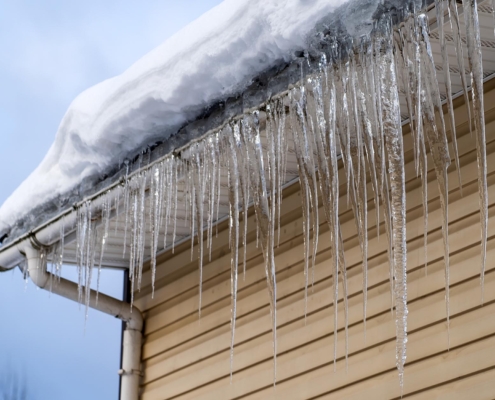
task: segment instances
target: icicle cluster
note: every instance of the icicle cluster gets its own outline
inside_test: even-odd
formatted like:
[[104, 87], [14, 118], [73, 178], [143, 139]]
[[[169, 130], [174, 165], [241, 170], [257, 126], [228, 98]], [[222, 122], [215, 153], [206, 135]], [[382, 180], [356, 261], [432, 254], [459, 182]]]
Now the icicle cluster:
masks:
[[[231, 372], [233, 360], [239, 270], [246, 271], [247, 217], [249, 205], [254, 206], [259, 242], [263, 251], [272, 325], [274, 361], [277, 353], [277, 288], [274, 250], [280, 238], [281, 189], [286, 180], [287, 160], [291, 151], [295, 154], [301, 191], [303, 220], [305, 299], [313, 274], [318, 245], [318, 210], [321, 203], [330, 232], [331, 264], [333, 278], [334, 360], [337, 355], [337, 326], [339, 290], [343, 291], [347, 356], [348, 305], [346, 265], [339, 213], [339, 200], [343, 195], [354, 214], [362, 258], [363, 319], [366, 324], [368, 237], [368, 198], [373, 198], [378, 231], [383, 220], [390, 268], [391, 307], [395, 309], [396, 327], [396, 360], [401, 386], [403, 382], [407, 337], [407, 271], [405, 166], [399, 98], [400, 87], [405, 94], [412, 134], [416, 171], [422, 182], [424, 220], [425, 268], [427, 236], [427, 154], [430, 153], [440, 193], [445, 269], [446, 313], [449, 318], [448, 171], [451, 162], [447, 124], [449, 124], [454, 163], [460, 175], [447, 44], [444, 23], [447, 17], [459, 69], [469, 113], [473, 115], [478, 160], [482, 242], [482, 284], [486, 255], [487, 225], [487, 197], [485, 131], [483, 108], [483, 79], [477, 5], [476, 0], [463, 0], [465, 36], [462, 32], [457, 2], [435, 0], [442, 57], [448, 117], [444, 118], [443, 105], [431, 48], [427, 15], [413, 9], [403, 9], [403, 22], [396, 27], [388, 17], [377, 20], [372, 35], [340, 42], [330, 40], [324, 53], [302, 59], [300, 82], [256, 109], [227, 122], [224, 126], [176, 153], [126, 176], [122, 184], [103, 198], [97, 210], [89, 200], [77, 208], [77, 262], [80, 268], [80, 300], [88, 305], [90, 283], [96, 259], [101, 269], [111, 216], [125, 214], [124, 254], [128, 253], [132, 293], [140, 289], [146, 244], [151, 248], [151, 280], [154, 291], [157, 252], [175, 246], [177, 223], [188, 225], [191, 238], [191, 255], [197, 252], [199, 276], [199, 314], [201, 312], [202, 271], [205, 260], [210, 260], [215, 223], [223, 216], [219, 208], [227, 206], [231, 255]], [[55, 264], [59, 270], [64, 255], [58, 250]], [[472, 104], [467, 97], [467, 82], [472, 82]], [[339, 181], [339, 164], [344, 167], [345, 182]], [[467, 49], [469, 74], [465, 74], [464, 55]], [[186, 215], [185, 221], [177, 221], [178, 211]], [[229, 204], [221, 204], [221, 197], [226, 195]], [[344, 193], [339, 192], [343, 182], [347, 185]], [[104, 227], [96, 230], [97, 220]]]

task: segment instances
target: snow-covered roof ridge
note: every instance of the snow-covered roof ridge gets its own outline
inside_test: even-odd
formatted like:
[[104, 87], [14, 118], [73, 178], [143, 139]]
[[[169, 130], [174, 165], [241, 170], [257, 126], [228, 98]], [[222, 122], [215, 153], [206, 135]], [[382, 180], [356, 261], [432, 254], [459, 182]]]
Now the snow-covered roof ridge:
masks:
[[[245, 108], [259, 104], [267, 96], [286, 89], [292, 75], [299, 73], [286, 68], [297, 54], [317, 47], [323, 30], [344, 31], [346, 35], [357, 36], [371, 29], [371, 17], [379, 7], [384, 7], [379, 0], [227, 0], [189, 25], [137, 62], [121, 75], [103, 82], [85, 91], [74, 100], [61, 123], [54, 142], [41, 164], [0, 208], [0, 237], [14, 229], [18, 233], [10, 232], [10, 238], [31, 229], [60, 210], [113, 182], [122, 175], [121, 165], [124, 159], [135, 156], [148, 146], [163, 142], [161, 151], [169, 151]], [[391, 7], [397, 0], [388, 1]]]

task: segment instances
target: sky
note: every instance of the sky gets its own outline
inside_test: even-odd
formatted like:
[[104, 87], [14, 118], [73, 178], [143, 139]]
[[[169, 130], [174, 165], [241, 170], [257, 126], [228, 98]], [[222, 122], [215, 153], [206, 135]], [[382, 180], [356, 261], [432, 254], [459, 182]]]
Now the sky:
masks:
[[[146, 0], [87, 0], [83, 2], [60, 0], [0, 0], [0, 204], [4, 201], [36, 167], [40, 163], [54, 139], [59, 123], [72, 100], [81, 92], [91, 86], [122, 72], [141, 57], [200, 15], [221, 2], [220, 0]], [[118, 399], [118, 370], [120, 366], [120, 349], [121, 321], [93, 310], [85, 322], [83, 306], [36, 288], [30, 281], [25, 282], [18, 270], [0, 274], [0, 376], [6, 376], [8, 371], [23, 380], [28, 388], [28, 400], [57, 400]], [[103, 271], [101, 291], [121, 299], [123, 276], [122, 271]], [[63, 273], [65, 277], [76, 280], [74, 267], [66, 266]]]

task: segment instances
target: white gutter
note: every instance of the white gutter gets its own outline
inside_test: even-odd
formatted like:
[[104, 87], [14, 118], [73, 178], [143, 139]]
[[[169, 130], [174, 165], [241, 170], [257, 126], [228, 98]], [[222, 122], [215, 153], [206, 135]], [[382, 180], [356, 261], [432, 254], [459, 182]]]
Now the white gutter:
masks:
[[[120, 400], [139, 400], [139, 385], [141, 373], [140, 364], [141, 354], [143, 319], [141, 311], [127, 303], [101, 293], [98, 296], [98, 301], [96, 301], [96, 291], [91, 290], [89, 307], [123, 320], [127, 323], [123, 339], [123, 348], [122, 369], [118, 371], [121, 376], [121, 393]], [[34, 284], [41, 288], [74, 301], [79, 301], [78, 285], [71, 281], [57, 277], [46, 271], [46, 263], [40, 259], [40, 245], [36, 238], [33, 236], [14, 247], [25, 256], [27, 263], [27, 269]], [[4, 254], [0, 253], [0, 258]]]

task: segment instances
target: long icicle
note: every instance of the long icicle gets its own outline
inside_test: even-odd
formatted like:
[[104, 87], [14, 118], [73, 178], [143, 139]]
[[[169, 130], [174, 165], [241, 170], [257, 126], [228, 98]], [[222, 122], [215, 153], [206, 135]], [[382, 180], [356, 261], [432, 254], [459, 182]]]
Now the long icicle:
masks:
[[[406, 358], [407, 328], [407, 316], [408, 312], [407, 301], [407, 257], [406, 234], [406, 199], [405, 186], [404, 155], [400, 117], [397, 81], [395, 73], [394, 59], [391, 43], [384, 40], [384, 54], [379, 56], [380, 82], [380, 91], [382, 102], [384, 134], [385, 134], [388, 157], [388, 166], [391, 188], [392, 235], [394, 247], [393, 255], [394, 275], [395, 279], [394, 286], [394, 299], [396, 310], [396, 363], [399, 373], [399, 382], [402, 390], [404, 383], [404, 366]], [[383, 29], [390, 29], [386, 25]]]
[[477, 0], [463, 0], [464, 16], [466, 27], [466, 32], [468, 52], [468, 56], [472, 80], [472, 92], [476, 138], [476, 143], [478, 170], [479, 204], [480, 208], [481, 230], [481, 271], [480, 275], [481, 287], [481, 298], [483, 304], [484, 292], [484, 279], [486, 264], [486, 249], [488, 234], [488, 200], [487, 177], [486, 141], [483, 88], [483, 72], [479, 20], [477, 6]]
[[472, 117], [471, 106], [469, 100], [469, 95], [467, 82], [466, 75], [466, 71], [464, 63], [464, 59], [460, 26], [459, 15], [457, 7], [457, 0], [448, 0], [449, 4], [449, 15], [450, 23], [453, 34], [453, 38], [456, 51], [457, 62], [463, 90], [463, 94], [465, 102], [465, 106], [467, 111], [468, 117], [469, 128], [471, 133], [473, 132], [472, 125]]
[[326, 96], [328, 96], [328, 139], [325, 146], [325, 152], [327, 156], [328, 170], [329, 175], [327, 183], [330, 184], [327, 197], [330, 202], [329, 218], [328, 222], [330, 226], [333, 266], [333, 280], [334, 336], [334, 348], [333, 355], [334, 369], [336, 368], [337, 346], [338, 342], [337, 338], [338, 326], [338, 282], [340, 265], [339, 264], [340, 258], [344, 259], [343, 254], [343, 247], [341, 243], [341, 239], [339, 215], [339, 195], [338, 156], [337, 151], [338, 144], [337, 135], [338, 135], [336, 122], [337, 118], [337, 98], [335, 82], [335, 75], [337, 71], [333, 68], [333, 62], [328, 69], [328, 75], [325, 76], [326, 92]]
[[230, 245], [231, 249], [231, 332], [230, 355], [230, 379], [232, 383], [235, 330], [237, 307], [238, 270], [239, 258], [239, 169], [234, 139], [231, 127], [229, 127], [226, 136], [228, 141], [229, 151], [228, 185], [229, 187], [229, 221], [231, 232], [231, 241]]
[[260, 136], [259, 119], [259, 112], [255, 112], [243, 119], [243, 126], [242, 133], [244, 142], [248, 149], [249, 166], [251, 177], [252, 193], [260, 235], [260, 240], [263, 252], [265, 264], [265, 270], [269, 295], [270, 307], [270, 311], [272, 323], [274, 366], [274, 385], [276, 380], [277, 328], [276, 307], [277, 295], [275, 262], [273, 248], [269, 246], [270, 238], [274, 234], [273, 229], [273, 220], [270, 215], [270, 208], [268, 202], [268, 197], [262, 148]]
[[313, 235], [317, 236], [318, 232], [316, 227], [318, 218], [314, 215], [318, 213], [317, 201], [317, 188], [315, 180], [315, 166], [313, 161], [312, 152], [308, 138], [308, 129], [306, 119], [304, 113], [306, 100], [304, 90], [296, 88], [291, 91], [291, 112], [292, 132], [294, 136], [295, 150], [297, 161], [301, 188], [303, 211], [304, 259], [305, 291], [305, 299], [304, 314], [307, 315], [307, 302], [309, 278], [309, 258], [312, 253], [312, 262], [314, 263], [317, 242], [313, 242], [313, 252], [310, 251], [311, 247], [310, 237], [311, 227], [311, 217], [313, 214]]
[[446, 313], [447, 322], [448, 342], [450, 342], [450, 311], [449, 280], [450, 272], [448, 229], [448, 175], [447, 171], [451, 161], [448, 150], [448, 144], [439, 89], [437, 83], [433, 55], [429, 40], [426, 15], [422, 14], [418, 16], [418, 22], [422, 37], [421, 46], [421, 52], [423, 63], [423, 73], [425, 77], [425, 82], [423, 94], [423, 117], [425, 133], [433, 160], [440, 195], [440, 199], [442, 214], [442, 232], [444, 252]]
[[454, 159], [457, 172], [459, 187], [462, 193], [462, 183], [458, 149], [456, 133], [456, 128], [453, 103], [453, 100], [449, 61], [448, 57], [447, 44], [445, 36], [444, 21], [444, 8], [445, 2], [442, 0], [435, 0], [435, 5], [437, 16], [437, 20], [442, 58], [443, 72], [446, 94], [446, 100], [448, 108], [449, 119], [451, 131], [451, 140], [454, 153]]
[[357, 135], [357, 148], [353, 153], [353, 158], [354, 170], [358, 169], [357, 178], [354, 183], [355, 188], [354, 193], [356, 197], [353, 203], [355, 208], [355, 217], [362, 258], [362, 280], [363, 302], [363, 324], [364, 332], [366, 332], [366, 314], [367, 296], [368, 248], [368, 221], [366, 173], [364, 149], [366, 140], [362, 137], [370, 133], [363, 132], [363, 128], [366, 129], [366, 122], [363, 127], [363, 119], [366, 119], [366, 109], [362, 107], [364, 103], [360, 101], [359, 85], [363, 83], [359, 79], [355, 57], [351, 57], [351, 75], [352, 101], [355, 121], [354, 122], [355, 128], [354, 130]]

